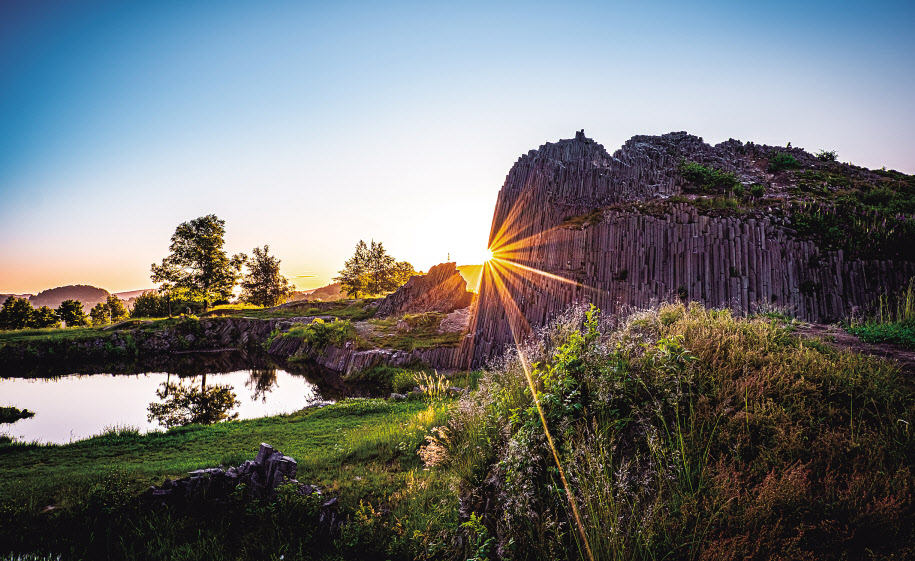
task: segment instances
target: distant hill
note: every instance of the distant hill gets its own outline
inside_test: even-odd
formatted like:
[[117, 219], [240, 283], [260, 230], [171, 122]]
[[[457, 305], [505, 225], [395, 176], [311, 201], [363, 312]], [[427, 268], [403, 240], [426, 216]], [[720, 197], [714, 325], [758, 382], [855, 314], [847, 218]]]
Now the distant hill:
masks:
[[56, 309], [63, 301], [72, 299], [80, 301], [83, 305], [84, 310], [89, 310], [97, 304], [101, 302], [105, 302], [110, 293], [106, 290], [101, 288], [85, 285], [70, 285], [66, 286], [54, 288], [43, 291], [36, 295], [29, 298], [30, 303], [35, 307], [46, 306]]
[[467, 289], [473, 292], [477, 292], [482, 271], [483, 265], [463, 265], [457, 267], [458, 272], [460, 273], [467, 283]]
[[148, 288], [146, 289], [128, 291], [113, 293], [117, 297], [122, 300], [128, 301], [137, 297], [141, 295], [146, 292], [151, 292], [156, 293], [158, 289], [152, 288]]
[[332, 283], [332, 284], [310, 291], [295, 291], [289, 301], [307, 300], [314, 301], [329, 301], [339, 299], [343, 297], [340, 283]]

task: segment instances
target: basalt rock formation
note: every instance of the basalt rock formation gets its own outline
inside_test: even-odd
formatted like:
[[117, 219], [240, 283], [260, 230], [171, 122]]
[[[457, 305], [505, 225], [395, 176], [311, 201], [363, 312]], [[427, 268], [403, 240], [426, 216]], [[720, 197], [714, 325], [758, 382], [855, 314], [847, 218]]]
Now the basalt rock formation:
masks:
[[433, 266], [426, 275], [415, 275], [395, 292], [387, 296], [378, 306], [377, 316], [401, 315], [407, 313], [437, 312], [450, 313], [455, 310], [468, 307], [472, 301], [474, 293], [467, 291], [467, 283], [458, 271], [455, 263], [451, 262]]
[[[730, 140], [714, 147], [685, 132], [634, 137], [612, 155], [581, 131], [572, 139], [546, 144], [521, 157], [511, 169], [498, 197], [489, 241], [496, 258], [486, 263], [468, 338], [460, 351], [464, 366], [477, 366], [575, 302], [589, 302], [610, 313], [624, 306], [644, 307], [654, 301], [679, 299], [750, 312], [775, 306], [807, 321], [834, 321], [869, 308], [880, 295], [897, 293], [915, 274], [915, 260], [899, 239], [909, 217], [899, 217], [899, 229], [879, 225], [862, 229], [884, 245], [843, 244], [840, 236], [817, 231], [818, 225], [843, 223], [818, 204], [848, 188], [885, 189], [883, 181], [902, 181], [910, 190], [913, 178], [895, 172], [879, 173], [809, 154], [798, 148], [777, 148]], [[727, 175], [733, 185], [713, 198], [686, 178], [684, 163], [690, 162]], [[857, 224], [873, 219], [866, 212]]]

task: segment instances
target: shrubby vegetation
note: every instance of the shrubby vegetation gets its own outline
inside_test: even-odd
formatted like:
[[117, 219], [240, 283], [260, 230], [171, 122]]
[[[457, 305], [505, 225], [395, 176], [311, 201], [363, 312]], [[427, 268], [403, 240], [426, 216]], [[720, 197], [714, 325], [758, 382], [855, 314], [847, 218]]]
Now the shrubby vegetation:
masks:
[[88, 318], [85, 313], [81, 302], [74, 300], [64, 300], [56, 310], [59, 319], [65, 323], [67, 327], [75, 327], [88, 325]]
[[692, 184], [691, 191], [707, 194], [725, 193], [729, 193], [741, 185], [738, 178], [732, 173], [704, 166], [699, 163], [683, 160], [679, 164], [679, 171], [682, 177], [688, 182]]
[[915, 385], [894, 366], [868, 357], [834, 351], [794, 338], [778, 321], [738, 319], [728, 311], [707, 310], [697, 305], [666, 305], [633, 315], [620, 325], [599, 325], [595, 311], [574, 310], [481, 379], [479, 391], [463, 399], [449, 423], [437, 431], [422, 452], [428, 463], [457, 477], [464, 513], [474, 515], [477, 542], [514, 559], [585, 559], [588, 547], [597, 559], [671, 558], [698, 559], [842, 558], [863, 551], [898, 559], [910, 557], [915, 532], [911, 466], [915, 445], [909, 424], [915, 421]]
[[800, 167], [800, 163], [795, 156], [785, 152], [776, 152], [770, 156], [769, 160], [768, 169], [769, 173], [776, 173], [790, 169], [796, 169]]
[[319, 351], [331, 344], [341, 348], [349, 341], [356, 340], [357, 334], [354, 325], [348, 320], [342, 320], [338, 318], [326, 323], [322, 318], [314, 318], [310, 324], [298, 324], [289, 329], [286, 333], [275, 332], [267, 342], [266, 346], [270, 345], [274, 337], [293, 337], [302, 339], [312, 348]]
[[47, 306], [42, 306], [37, 309], [33, 308], [29, 301], [23, 298], [15, 297], [10, 297], [4, 303], [0, 312], [0, 330], [43, 329], [61, 327], [61, 321], [65, 322], [68, 327], [85, 326], [88, 322], [81, 303], [73, 300], [67, 300], [61, 303], [56, 311]]
[[848, 331], [867, 343], [892, 343], [915, 351], [915, 279], [911, 279], [906, 289], [900, 295], [886, 294], [880, 296], [876, 312], [871, 317], [863, 318], [852, 318], [849, 326]]

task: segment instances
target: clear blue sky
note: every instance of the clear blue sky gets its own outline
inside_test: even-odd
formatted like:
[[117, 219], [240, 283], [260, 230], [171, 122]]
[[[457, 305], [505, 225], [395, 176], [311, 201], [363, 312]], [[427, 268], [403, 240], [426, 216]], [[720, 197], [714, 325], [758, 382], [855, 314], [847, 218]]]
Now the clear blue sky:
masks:
[[227, 221], [227, 249], [234, 253], [268, 243], [300, 289], [327, 284], [360, 239], [382, 241], [390, 253], [424, 270], [450, 256], [462, 264], [479, 263], [485, 250], [496, 193], [519, 154], [582, 129], [611, 152], [632, 135], [686, 130], [714, 143], [731, 138], [838, 151], [840, 160], [915, 173], [915, 2], [460, 2], [449, 5], [436, 2], [47, 2], [3, 1], [0, 13], [0, 292], [33, 292], [64, 284], [92, 284], [116, 291], [149, 287], [149, 265], [164, 258], [176, 224], [212, 212]]

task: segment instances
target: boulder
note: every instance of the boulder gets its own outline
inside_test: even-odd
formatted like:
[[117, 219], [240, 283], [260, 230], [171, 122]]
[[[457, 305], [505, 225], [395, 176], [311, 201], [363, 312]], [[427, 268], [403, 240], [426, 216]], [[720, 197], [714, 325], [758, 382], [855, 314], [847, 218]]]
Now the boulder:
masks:
[[150, 487], [147, 496], [164, 505], [186, 505], [205, 502], [225, 502], [238, 484], [244, 484], [249, 498], [256, 499], [274, 496], [278, 486], [289, 483], [298, 484], [301, 491], [306, 494], [320, 493], [316, 486], [300, 485], [296, 479], [297, 463], [293, 458], [286, 456], [268, 444], [262, 443], [255, 459], [246, 461], [237, 467], [231, 467], [226, 470], [221, 467], [196, 470], [188, 473], [188, 477], [175, 480], [166, 479], [161, 487]]
[[448, 313], [470, 306], [473, 299], [473, 293], [467, 290], [467, 283], [458, 271], [455, 263], [449, 262], [433, 266], [426, 275], [415, 275], [404, 285], [381, 301], [378, 307], [377, 315], [381, 317], [411, 313], [434, 312]]

